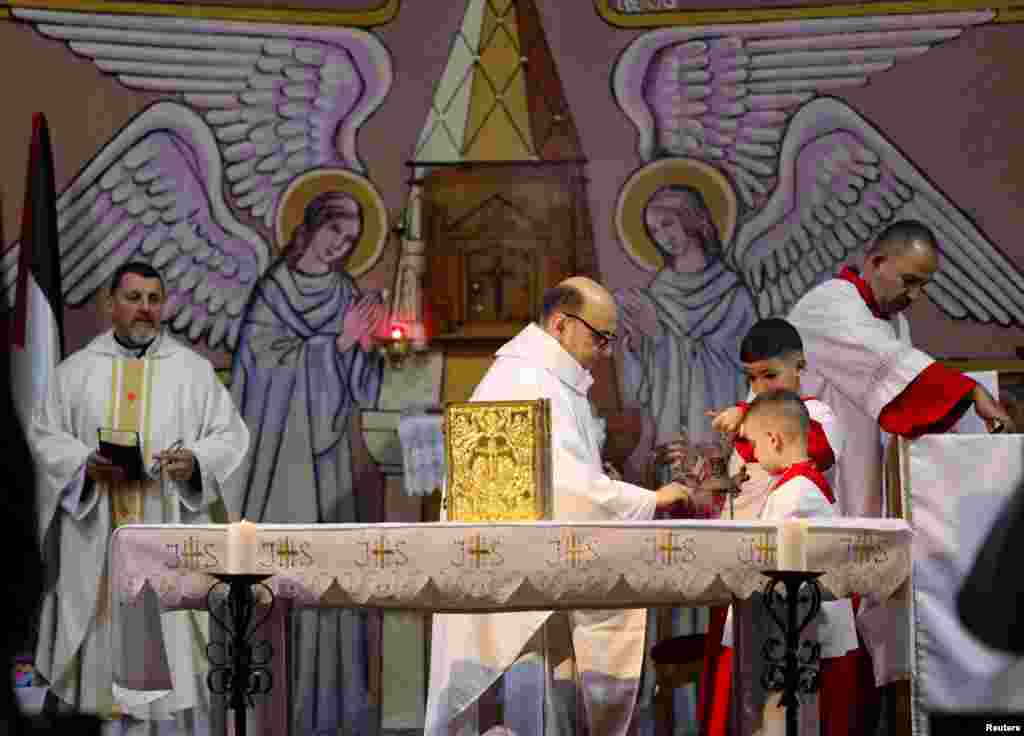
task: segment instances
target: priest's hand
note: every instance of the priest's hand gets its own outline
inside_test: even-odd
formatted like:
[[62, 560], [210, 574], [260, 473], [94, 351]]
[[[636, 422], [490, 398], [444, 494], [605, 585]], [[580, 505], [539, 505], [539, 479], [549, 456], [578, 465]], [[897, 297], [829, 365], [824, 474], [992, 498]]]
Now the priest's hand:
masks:
[[86, 476], [94, 482], [108, 484], [114, 482], [119, 482], [123, 480], [125, 475], [125, 471], [121, 466], [113, 464], [111, 460], [94, 450], [88, 457], [86, 461]]
[[660, 510], [666, 509], [677, 504], [681, 504], [692, 505], [694, 496], [690, 489], [678, 482], [671, 482], [655, 491], [656, 497], [656, 507]]
[[737, 406], [733, 406], [723, 410], [710, 410], [706, 412], [707, 416], [712, 417], [712, 428], [716, 431], [732, 436], [738, 433], [743, 421], [746, 412], [741, 408]]
[[194, 453], [190, 450], [182, 448], [155, 453], [154, 458], [159, 464], [161, 471], [166, 474], [167, 478], [173, 481], [180, 482], [188, 481], [196, 471], [196, 461]]
[[975, 410], [978, 415], [985, 423], [987, 430], [991, 433], [1013, 433], [1017, 430], [1011, 417], [1006, 411], [981, 384], [976, 384], [972, 394]]

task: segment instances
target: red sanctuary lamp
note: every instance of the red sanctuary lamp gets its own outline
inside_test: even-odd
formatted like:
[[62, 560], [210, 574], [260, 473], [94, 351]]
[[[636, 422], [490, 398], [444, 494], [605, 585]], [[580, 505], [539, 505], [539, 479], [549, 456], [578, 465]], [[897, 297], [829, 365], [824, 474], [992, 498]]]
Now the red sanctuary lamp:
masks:
[[392, 367], [400, 367], [410, 353], [411, 342], [407, 325], [393, 321], [388, 328], [386, 336], [378, 341], [378, 348], [388, 360]]

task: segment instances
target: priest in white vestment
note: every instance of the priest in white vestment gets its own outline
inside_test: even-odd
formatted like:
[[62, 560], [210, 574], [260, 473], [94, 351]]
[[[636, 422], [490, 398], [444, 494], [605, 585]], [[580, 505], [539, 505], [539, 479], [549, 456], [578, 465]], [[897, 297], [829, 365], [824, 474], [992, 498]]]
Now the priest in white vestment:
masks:
[[[844, 451], [837, 463], [834, 488], [842, 516], [880, 516], [883, 511], [881, 430], [907, 438], [949, 430], [972, 404], [990, 430], [1002, 427], [1012, 431], [1012, 420], [981, 384], [945, 367], [911, 345], [908, 322], [901, 313], [923, 294], [923, 289], [939, 267], [939, 245], [929, 228], [914, 221], [899, 221], [883, 230], [867, 253], [861, 271], [850, 268], [808, 292], [792, 309], [787, 319], [800, 331], [808, 364], [802, 380], [802, 389], [829, 404], [846, 432]], [[882, 685], [910, 677], [907, 612], [888, 607], [862, 606], [857, 621], [873, 659], [877, 684]]]
[[[574, 711], [585, 712], [587, 733], [616, 736], [627, 733], [635, 703], [644, 651], [646, 609], [557, 613], [541, 611], [473, 615], [443, 614], [434, 615], [429, 690], [425, 733], [431, 736], [454, 734], [470, 736], [479, 730], [475, 705], [482, 694], [506, 671], [504, 725], [520, 736], [574, 732]], [[575, 276], [546, 293], [540, 323], [528, 326], [497, 352], [497, 359], [474, 392], [472, 401], [547, 399], [551, 401], [554, 519], [565, 521], [648, 520], [656, 509], [694, 500], [687, 489], [675, 482], [653, 491], [609, 478], [603, 471], [599, 445], [601, 430], [588, 397], [594, 362], [610, 354], [617, 325], [617, 310], [612, 296], [596, 282]], [[569, 631], [578, 674], [577, 683], [556, 683], [549, 668], [558, 665], [556, 649], [566, 643], [560, 634]], [[554, 692], [568, 690], [573, 696], [563, 702]], [[570, 704], [579, 690], [583, 708], [579, 709]]]
[[[112, 529], [127, 523], [210, 523], [209, 508], [247, 450], [250, 434], [210, 362], [161, 330], [160, 318], [166, 295], [160, 274], [146, 263], [123, 264], [115, 273], [107, 300], [114, 327], [60, 363], [43, 402], [34, 410], [29, 435], [39, 478], [40, 533], [45, 542], [49, 575], [56, 580], [44, 599], [35, 667], [64, 706], [109, 717], [125, 716], [125, 725], [145, 727], [138, 720], [159, 720], [170, 732], [186, 731], [203, 718], [208, 703], [205, 682], [205, 614], [179, 612], [163, 614], [164, 648], [175, 687], [171, 693], [151, 702], [119, 707], [113, 696], [113, 648], [107, 550]], [[126, 470], [98, 451], [98, 430], [138, 433], [142, 461], [142, 480], [127, 480]]]

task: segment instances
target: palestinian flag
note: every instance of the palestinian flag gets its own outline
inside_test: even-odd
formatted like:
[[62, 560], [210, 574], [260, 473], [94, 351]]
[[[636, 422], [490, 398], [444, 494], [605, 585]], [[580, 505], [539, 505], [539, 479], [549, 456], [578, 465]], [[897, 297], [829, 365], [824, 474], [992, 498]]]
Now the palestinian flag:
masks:
[[38, 113], [34, 116], [24, 204], [14, 311], [9, 326], [12, 394], [23, 426], [27, 429], [32, 410], [45, 395], [50, 378], [63, 356], [63, 312], [53, 160], [47, 123], [43, 115]]

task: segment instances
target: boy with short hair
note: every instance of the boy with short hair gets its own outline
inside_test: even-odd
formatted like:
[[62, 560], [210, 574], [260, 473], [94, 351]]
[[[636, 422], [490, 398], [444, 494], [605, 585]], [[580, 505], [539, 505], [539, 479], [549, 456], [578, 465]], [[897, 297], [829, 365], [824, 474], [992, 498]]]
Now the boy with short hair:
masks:
[[757, 396], [746, 411], [742, 427], [743, 434], [761, 467], [773, 477], [766, 502], [760, 513], [760, 519], [777, 520], [793, 517], [835, 516], [831, 490], [827, 481], [809, 455], [809, 431], [811, 420], [804, 400], [794, 392], [784, 389], [777, 389]]
[[[783, 389], [800, 394], [800, 375], [806, 365], [802, 341], [796, 329], [783, 318], [767, 318], [756, 322], [741, 342], [740, 361], [751, 387], [751, 399], [771, 390]], [[734, 502], [735, 517], [730, 514], [731, 509], [722, 511], [722, 518], [759, 519], [773, 478], [757, 460], [748, 438], [737, 435], [749, 405], [742, 403], [719, 412], [708, 412], [714, 417], [712, 425], [715, 430], [735, 436], [734, 451], [730, 459], [728, 472], [730, 477], [735, 477], [745, 468], [748, 479], [741, 484], [741, 493]], [[803, 400], [810, 418], [808, 433], [808, 454], [830, 483], [836, 461], [842, 450], [844, 434], [831, 408], [814, 397], [806, 396]], [[828, 497], [831, 502], [835, 499], [829, 489]]]
[[[754, 325], [741, 345], [741, 363], [750, 380], [753, 401], [716, 413], [713, 425], [720, 431], [737, 435], [729, 469], [730, 477], [745, 471], [748, 477], [736, 502], [736, 518], [781, 520], [788, 517], [835, 516], [834, 497], [826, 474], [833, 466], [842, 446], [842, 432], [828, 406], [812, 397], [799, 397], [799, 376], [804, 364], [802, 343], [796, 330], [783, 319], [766, 319]], [[819, 708], [822, 715], [822, 733], [831, 736], [858, 732], [865, 696], [873, 692], [870, 663], [857, 645], [846, 655], [841, 645], [835, 656], [822, 660]], [[708, 735], [723, 736], [728, 732], [733, 649], [721, 644], [731, 641], [731, 621], [726, 624], [726, 608], [712, 609], [699, 706], [700, 717]], [[852, 606], [845, 600], [825, 604], [830, 620], [841, 625], [844, 642], [856, 643]]]

